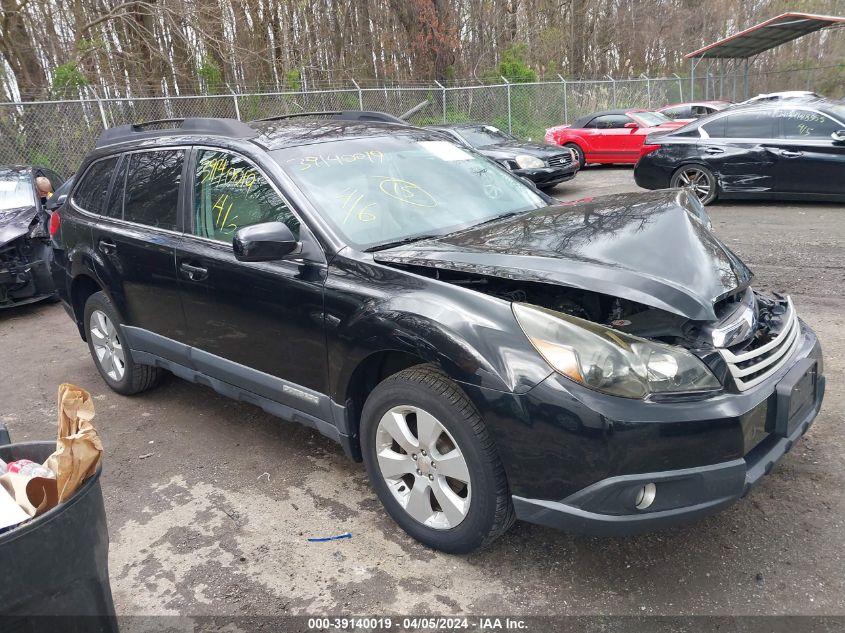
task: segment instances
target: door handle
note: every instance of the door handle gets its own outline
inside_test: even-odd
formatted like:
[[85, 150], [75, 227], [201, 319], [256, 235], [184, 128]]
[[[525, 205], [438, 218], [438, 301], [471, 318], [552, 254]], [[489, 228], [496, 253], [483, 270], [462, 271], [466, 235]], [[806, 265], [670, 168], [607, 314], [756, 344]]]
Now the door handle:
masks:
[[705, 153], [712, 155], [714, 155], [723, 154], [725, 150], [721, 148], [717, 147], [705, 147], [704, 149]]
[[785, 150], [781, 150], [780, 155], [786, 158], [794, 158], [802, 156], [802, 152], [798, 151]]
[[113, 254], [116, 252], [117, 248], [116, 244], [101, 238], [98, 243], [98, 248], [102, 253], [107, 254]]
[[182, 263], [180, 266], [180, 270], [184, 273], [187, 278], [193, 281], [201, 281], [208, 277], [208, 270], [202, 267], [193, 265], [186, 263]]

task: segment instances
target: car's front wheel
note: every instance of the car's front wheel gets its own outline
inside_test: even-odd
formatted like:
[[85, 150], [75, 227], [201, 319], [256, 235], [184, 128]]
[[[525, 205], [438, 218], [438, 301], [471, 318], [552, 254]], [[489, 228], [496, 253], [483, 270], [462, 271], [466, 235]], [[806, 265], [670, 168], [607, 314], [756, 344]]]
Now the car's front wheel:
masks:
[[690, 188], [702, 203], [706, 205], [714, 201], [717, 196], [716, 178], [710, 169], [702, 165], [684, 165], [675, 171], [672, 177], [670, 184], [671, 188]]
[[563, 146], [574, 151], [579, 168], [583, 168], [586, 164], [585, 157], [584, 153], [580, 146], [574, 143], [568, 143]]
[[120, 316], [105, 293], [101, 291], [91, 295], [85, 303], [84, 320], [86, 331], [86, 336], [90, 352], [100, 374], [109, 387], [116, 392], [125, 395], [131, 395], [150, 389], [159, 381], [162, 369], [135, 363], [124, 337]]
[[477, 410], [458, 385], [433, 366], [421, 365], [400, 372], [384, 380], [370, 394], [363, 409], [360, 435], [364, 461], [373, 486], [388, 513], [410, 535], [428, 546], [450, 553], [465, 553], [488, 544], [506, 531], [514, 522], [514, 512], [504, 471], [492, 441]]

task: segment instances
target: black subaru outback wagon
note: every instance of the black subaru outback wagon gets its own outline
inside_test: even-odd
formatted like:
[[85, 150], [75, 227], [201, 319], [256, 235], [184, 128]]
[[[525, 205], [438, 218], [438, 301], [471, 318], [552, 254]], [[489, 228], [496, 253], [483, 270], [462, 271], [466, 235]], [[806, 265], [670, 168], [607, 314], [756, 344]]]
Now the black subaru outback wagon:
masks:
[[199, 119], [108, 129], [83, 165], [68, 201], [50, 221], [56, 254], [53, 278], [105, 382], [118, 393], [135, 394], [154, 386], [163, 370], [314, 428], [339, 442], [351, 458], [364, 461], [375, 491], [394, 520], [417, 540], [449, 552], [467, 552], [500, 536], [516, 518], [593, 534], [621, 534], [657, 528], [714, 512], [743, 496], [806, 432], [821, 406], [824, 382], [820, 345], [788, 297], [766, 296], [751, 289], [751, 271], [710, 232], [705, 212], [693, 194], [679, 189], [559, 204], [481, 156], [430, 131], [360, 113], [313, 120], [239, 121]]

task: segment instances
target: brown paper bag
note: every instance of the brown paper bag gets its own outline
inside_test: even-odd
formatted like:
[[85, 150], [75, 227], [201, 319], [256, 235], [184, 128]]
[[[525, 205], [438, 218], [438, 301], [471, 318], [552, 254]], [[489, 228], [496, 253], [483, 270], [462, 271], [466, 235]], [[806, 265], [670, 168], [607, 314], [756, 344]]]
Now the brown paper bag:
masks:
[[92, 423], [95, 414], [92, 399], [88, 392], [74, 385], [65, 383], [60, 386], [58, 392], [58, 428], [57, 449], [43, 464], [57, 474], [58, 501], [63, 502], [72, 496], [83, 481], [95, 473], [102, 451], [102, 446], [97, 432]]
[[58, 504], [58, 496], [57, 483], [55, 479], [40, 477], [32, 477], [15, 473], [8, 472], [0, 476], [0, 484], [15, 500], [20, 507], [31, 517], [40, 515]]

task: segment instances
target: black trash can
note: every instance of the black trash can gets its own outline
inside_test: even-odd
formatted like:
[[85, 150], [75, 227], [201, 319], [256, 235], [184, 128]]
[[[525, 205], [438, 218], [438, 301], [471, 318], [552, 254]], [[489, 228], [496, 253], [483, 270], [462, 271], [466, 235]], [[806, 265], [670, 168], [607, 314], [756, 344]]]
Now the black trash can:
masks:
[[[70, 499], [31, 521], [0, 534], [0, 612], [3, 631], [43, 631], [47, 630], [117, 632], [117, 627], [108, 573], [108, 555], [109, 539], [100, 481], [101, 466], [96, 473], [85, 482]], [[42, 464], [55, 450], [55, 442], [30, 442], [0, 446], [0, 458], [7, 462], [23, 459]]]

